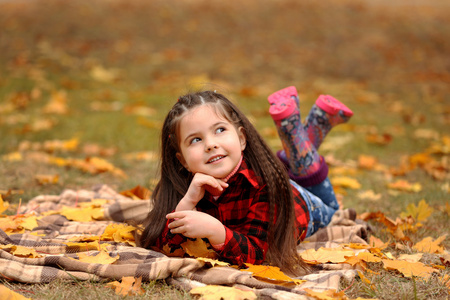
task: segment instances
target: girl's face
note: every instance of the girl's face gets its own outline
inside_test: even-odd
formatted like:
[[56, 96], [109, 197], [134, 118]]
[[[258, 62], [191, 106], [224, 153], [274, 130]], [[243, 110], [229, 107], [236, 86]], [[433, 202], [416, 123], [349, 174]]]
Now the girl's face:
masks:
[[180, 152], [177, 153], [177, 157], [184, 167], [192, 173], [201, 173], [209, 175], [219, 179], [224, 178], [236, 167], [241, 158], [242, 152], [246, 146], [246, 141], [242, 127], [237, 128], [225, 118], [217, 114], [214, 108], [209, 105], [202, 105], [191, 110], [180, 120], [178, 137]]

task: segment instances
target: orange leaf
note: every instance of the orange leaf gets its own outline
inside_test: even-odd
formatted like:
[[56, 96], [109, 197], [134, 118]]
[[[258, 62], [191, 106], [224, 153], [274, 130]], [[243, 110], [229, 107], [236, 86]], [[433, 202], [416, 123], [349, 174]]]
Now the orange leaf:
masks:
[[374, 169], [374, 168], [377, 163], [376, 157], [364, 155], [359, 155], [358, 160], [358, 166], [363, 169], [371, 170]]
[[408, 192], [412, 192], [416, 193], [421, 191], [422, 189], [422, 187], [420, 183], [416, 183], [412, 184], [405, 180], [397, 180], [396, 182], [388, 184], [388, 188], [396, 190]]
[[9, 207], [9, 203], [8, 202], [4, 202], [1, 195], [0, 196], [0, 214], [1, 214]]
[[313, 249], [309, 249], [305, 251], [300, 253], [300, 255], [307, 263], [312, 264], [318, 264], [330, 262], [333, 263], [341, 263], [346, 261], [347, 257], [354, 256], [354, 252], [350, 250], [341, 250], [324, 248], [320, 248], [317, 250]]
[[181, 244], [181, 246], [185, 252], [189, 255], [193, 257], [202, 257], [215, 259], [218, 257], [217, 253], [213, 250], [209, 249], [207, 243], [203, 240], [199, 238], [197, 238], [194, 240], [188, 239], [187, 241]]
[[294, 279], [284, 274], [279, 268], [275, 266], [260, 265], [256, 265], [245, 263], [248, 268], [243, 271], [254, 273], [253, 276], [261, 280], [268, 281], [275, 284], [291, 283], [300, 284], [306, 281], [302, 280]]
[[405, 213], [401, 213], [401, 215], [400, 216], [404, 218], [410, 216], [415, 219], [415, 220], [420, 222], [425, 220], [432, 214], [433, 210], [426, 202], [423, 198], [419, 203], [417, 207], [412, 203], [408, 205]]
[[369, 245], [375, 248], [385, 249], [388, 245], [389, 242], [385, 243], [381, 240], [372, 235], [369, 239]]
[[359, 189], [361, 188], [361, 184], [355, 179], [350, 177], [342, 176], [338, 176], [340, 177], [332, 177], [331, 182], [333, 185], [334, 186], [348, 188], [355, 189]]
[[413, 250], [414, 249], [420, 252], [431, 253], [435, 253], [440, 254], [445, 253], [445, 252], [444, 248], [439, 246], [440, 243], [444, 240], [445, 240], [447, 234], [446, 234], [433, 241], [432, 237], [427, 237], [413, 246]]
[[15, 292], [7, 288], [5, 285], [1, 284], [0, 285], [0, 294], [4, 300], [24, 300], [29, 299], [31, 300], [31, 298], [27, 298], [22, 295]]
[[190, 290], [190, 293], [194, 295], [202, 295], [201, 299], [204, 300], [229, 299], [242, 300], [246, 299], [249, 300], [257, 299], [256, 294], [251, 290], [243, 290], [238, 288], [232, 287], [213, 285], [208, 285], [201, 287], [197, 287]]
[[381, 258], [380, 258], [376, 256], [371, 253], [367, 252], [359, 252], [358, 255], [350, 257], [344, 262], [349, 264], [354, 265], [362, 261], [367, 262], [380, 262], [382, 261]]
[[59, 180], [59, 175], [55, 174], [56, 175], [38, 174], [37, 175], [36, 173], [35, 178], [39, 185], [57, 184]]
[[314, 291], [310, 289], [305, 289], [305, 293], [306, 292], [308, 296], [314, 297], [315, 299], [324, 300], [348, 300], [344, 292], [345, 291], [337, 292], [333, 290], [328, 290], [321, 292]]
[[96, 255], [89, 255], [89, 253], [83, 252], [78, 253], [79, 260], [83, 262], [89, 263], [104, 264], [111, 264], [118, 260], [119, 259], [119, 255], [112, 257], [107, 252], [103, 251], [99, 251]]
[[141, 295], [145, 292], [144, 291], [141, 287], [142, 277], [137, 278], [131, 277], [122, 277], [122, 282], [120, 283], [117, 281], [111, 282], [107, 284], [107, 286], [113, 289], [114, 289], [116, 294], [122, 296], [128, 296]]
[[149, 189], [146, 188], [139, 185], [138, 185], [133, 188], [129, 190], [126, 190], [119, 193], [127, 197], [129, 197], [136, 200], [140, 200], [149, 199], [152, 193]]
[[418, 262], [412, 262], [397, 260], [383, 260], [384, 268], [388, 270], [396, 270], [402, 273], [406, 277], [411, 277], [416, 276], [421, 277], [425, 279], [429, 278], [433, 272], [438, 272], [434, 268], [426, 266], [422, 263]]

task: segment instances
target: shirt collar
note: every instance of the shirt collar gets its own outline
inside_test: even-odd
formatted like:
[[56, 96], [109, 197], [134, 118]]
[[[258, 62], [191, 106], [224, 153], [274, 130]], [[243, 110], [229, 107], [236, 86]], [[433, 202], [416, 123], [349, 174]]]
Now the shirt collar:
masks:
[[256, 175], [253, 170], [248, 167], [247, 163], [245, 158], [243, 158], [240, 166], [236, 173], [226, 182], [230, 184], [231, 184], [235, 181], [236, 181], [238, 177], [237, 175], [240, 174], [244, 176], [253, 187], [258, 188], [260, 187], [260, 184], [258, 183], [258, 179]]

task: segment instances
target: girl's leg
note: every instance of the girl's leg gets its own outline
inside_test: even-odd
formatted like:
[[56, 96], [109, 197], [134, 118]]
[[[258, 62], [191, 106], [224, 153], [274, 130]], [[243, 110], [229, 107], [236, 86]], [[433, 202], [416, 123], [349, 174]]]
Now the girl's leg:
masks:
[[306, 119], [304, 126], [310, 140], [318, 150], [324, 138], [333, 127], [339, 124], [347, 122], [354, 113], [349, 108], [336, 99], [329, 95], [320, 95], [311, 109]]
[[291, 180], [291, 184], [299, 191], [303, 199], [307, 205], [310, 217], [308, 228], [306, 233], [306, 237], [310, 236], [316, 232], [321, 228], [326, 227], [330, 222], [332, 217], [338, 208], [339, 207], [335, 198], [334, 193], [330, 184], [331, 189], [331, 193], [326, 194], [330, 191], [322, 190], [321, 189], [320, 194], [324, 195], [330, 199], [334, 198], [335, 204], [332, 200], [329, 206], [325, 203], [324, 199], [320, 198], [306, 189], [302, 187], [295, 182]]
[[312, 143], [310, 141], [306, 132], [301, 124], [300, 115], [297, 102], [298, 99], [295, 87], [289, 87], [276, 92], [269, 96], [268, 100], [271, 105], [269, 111], [276, 125], [283, 147], [288, 158], [288, 164], [293, 176], [308, 176], [317, 172], [321, 166], [321, 159]]

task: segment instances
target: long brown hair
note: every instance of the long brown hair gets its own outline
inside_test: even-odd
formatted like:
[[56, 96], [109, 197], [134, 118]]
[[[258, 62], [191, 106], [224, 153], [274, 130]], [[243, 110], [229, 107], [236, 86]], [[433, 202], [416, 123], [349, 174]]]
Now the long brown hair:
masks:
[[260, 184], [266, 184], [270, 209], [270, 219], [275, 221], [270, 224], [268, 239], [269, 248], [266, 257], [268, 262], [279, 267], [284, 270], [294, 274], [304, 274], [307, 268], [304, 263], [298, 255], [296, 250], [297, 240], [296, 234], [294, 205], [292, 192], [288, 177], [284, 167], [248, 119], [234, 104], [221, 94], [210, 91], [203, 91], [185, 95], [179, 98], [167, 115], [165, 119], [161, 134], [161, 177], [153, 193], [153, 208], [144, 221], [145, 228], [139, 238], [140, 246], [148, 248], [154, 245], [157, 238], [161, 235], [166, 222], [165, 215], [174, 210], [180, 200], [188, 190], [191, 178], [190, 173], [184, 168], [176, 157], [179, 148], [177, 135], [179, 122], [184, 115], [194, 108], [201, 105], [212, 105], [217, 111], [221, 115], [237, 127], [242, 126], [244, 130], [246, 139], [246, 147], [243, 154], [246, 161], [249, 166], [261, 180]]

